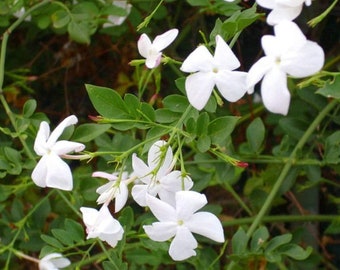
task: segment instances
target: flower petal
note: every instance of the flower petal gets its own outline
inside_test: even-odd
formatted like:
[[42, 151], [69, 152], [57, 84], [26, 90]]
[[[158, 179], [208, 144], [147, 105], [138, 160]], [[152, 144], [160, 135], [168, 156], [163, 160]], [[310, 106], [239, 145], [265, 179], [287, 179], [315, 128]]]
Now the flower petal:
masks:
[[81, 207], [80, 209], [81, 213], [82, 211], [83, 221], [86, 227], [92, 227], [95, 223], [97, 219], [99, 214], [97, 209], [86, 207]]
[[174, 41], [178, 34], [178, 29], [171, 29], [160, 35], [156, 36], [152, 44], [153, 44], [154, 48], [156, 48], [159, 52], [163, 50], [163, 49], [167, 47]]
[[207, 202], [206, 196], [195, 191], [178, 191], [176, 194], [176, 210], [178, 219], [181, 220], [185, 221], [190, 219], [194, 213], [208, 203]]
[[217, 242], [224, 242], [225, 240], [223, 230], [223, 228], [220, 221], [216, 216], [211, 213], [207, 212], [198, 212], [193, 215], [191, 219], [185, 222], [185, 224], [189, 229], [191, 232], [199, 234], [213, 240]]
[[165, 189], [169, 191], [176, 192], [182, 190], [189, 190], [193, 186], [193, 182], [191, 178], [188, 176], [182, 177], [182, 172], [177, 170], [175, 170], [160, 179], [161, 184], [163, 189]]
[[34, 145], [34, 149], [37, 154], [41, 156], [45, 154], [46, 154], [47, 148], [47, 142], [50, 132], [50, 128], [47, 122], [44, 121], [40, 123], [39, 129], [37, 133]]
[[64, 268], [70, 265], [71, 264], [70, 260], [69, 260], [66, 258], [60, 257], [62, 258], [54, 258], [50, 259], [50, 262], [57, 268], [55, 269]]
[[272, 9], [275, 7], [275, 1], [271, 0], [256, 0], [257, 4], [265, 8]]
[[192, 74], [187, 77], [185, 82], [185, 86], [188, 99], [191, 105], [198, 110], [199, 110], [203, 109], [205, 105], [206, 105], [213, 90], [215, 84], [212, 72], [198, 72], [193, 74]]
[[58, 155], [64, 155], [71, 152], [79, 152], [85, 149], [85, 145], [80, 143], [70, 141], [62, 140], [61, 141], [57, 141], [51, 148], [51, 150], [55, 152]]
[[290, 93], [287, 87], [287, 83], [286, 74], [277, 68], [274, 68], [264, 76], [261, 87], [261, 93], [263, 102], [266, 108], [273, 113], [277, 113], [285, 115], [288, 113], [290, 101]]
[[[173, 159], [173, 153], [171, 148], [169, 147], [165, 148], [166, 142], [162, 140], [159, 140], [154, 143], [150, 148], [148, 154], [148, 164], [150, 169], [153, 170], [158, 167], [157, 177], [162, 176], [166, 174], [172, 169]], [[165, 156], [164, 155], [165, 150], [166, 150]]]
[[100, 171], [96, 171], [98, 172], [93, 172], [92, 177], [97, 177], [104, 178], [110, 181], [113, 181], [118, 179], [117, 173], [109, 174], [111, 173], [102, 172]]
[[317, 43], [310, 41], [306, 41], [306, 44], [301, 49], [287, 53], [282, 59], [280, 67], [287, 73], [292, 76], [299, 78], [309, 76], [321, 70], [324, 64], [324, 60], [325, 58], [323, 50]]
[[46, 186], [48, 187], [57, 188], [63, 190], [72, 190], [73, 186], [73, 182], [72, 175], [71, 171], [68, 165], [58, 156], [52, 152], [46, 156], [47, 173], [46, 178]]
[[66, 258], [63, 258], [61, 254], [57, 253], [51, 253], [41, 259], [39, 263], [39, 269], [42, 270], [55, 270], [61, 268], [68, 267], [66, 266], [70, 265], [70, 261]]
[[124, 181], [121, 181], [119, 187], [119, 189], [117, 190], [115, 202], [115, 211], [116, 213], [120, 211], [125, 205], [127, 201], [128, 197], [128, 189]]
[[180, 68], [183, 72], [192, 72], [203, 71], [207, 72], [212, 71], [214, 58], [213, 57], [209, 51], [205, 46], [202, 45], [197, 47], [194, 51], [190, 53], [188, 57], [185, 59]]
[[147, 35], [146, 34], [142, 34], [139, 39], [137, 43], [138, 50], [141, 56], [144, 56], [142, 57], [147, 58], [149, 55], [149, 50], [151, 49], [151, 45], [152, 45], [151, 41]]
[[44, 155], [39, 161], [35, 167], [31, 175], [32, 179], [37, 186], [42, 187], [46, 187], [47, 169], [48, 164], [47, 163], [48, 159], [46, 155]]
[[66, 127], [76, 124], [78, 121], [77, 117], [75, 115], [71, 115], [64, 119], [54, 130], [51, 134], [47, 142], [48, 145], [50, 146], [54, 145], [57, 140], [63, 132]]
[[98, 213], [97, 221], [95, 225], [97, 225], [97, 230], [103, 233], [111, 234], [120, 231], [121, 227], [120, 223], [112, 216], [109, 210], [107, 205], [104, 204], [100, 209]]
[[161, 61], [162, 53], [160, 52], [156, 52], [154, 51], [150, 53], [146, 59], [145, 65], [150, 69], [156, 68], [160, 63]]
[[236, 56], [235, 56], [233, 52], [221, 36], [217, 35], [216, 38], [216, 47], [214, 57], [214, 62], [218, 65], [219, 69], [222, 69], [233, 70], [239, 67], [240, 63]]
[[264, 75], [272, 68], [274, 64], [274, 60], [270, 57], [268, 57], [267, 56], [259, 59], [250, 69], [247, 76], [246, 80], [247, 88], [251, 88], [252, 87], [261, 80]]
[[192, 234], [187, 227], [183, 226], [178, 226], [176, 235], [172, 241], [170, 245], [169, 252], [169, 254], [173, 260], [178, 261], [184, 260], [188, 258], [196, 255], [196, 253], [194, 249], [196, 249], [198, 245], [196, 240]]
[[275, 36], [278, 40], [278, 45], [279, 43], [282, 49], [282, 53], [289, 53], [290, 51], [299, 49], [304, 46], [307, 40], [306, 38], [300, 29], [294, 22], [288, 21], [284, 21], [274, 27]]
[[147, 195], [146, 198], [146, 203], [155, 217], [160, 221], [163, 222], [169, 222], [167, 221], [177, 222], [176, 210], [170, 205], [169, 204], [162, 201], [153, 196]]
[[134, 172], [134, 173], [143, 183], [148, 184], [150, 183], [151, 179], [151, 174], [150, 174], [152, 169], [150, 169], [140, 158], [139, 159], [135, 153], [132, 156], [132, 165]]
[[143, 207], [147, 206], [146, 200], [147, 190], [148, 186], [146, 185], [141, 185], [138, 184], [134, 185], [131, 191], [131, 194], [136, 203]]
[[222, 95], [227, 101], [231, 102], [235, 102], [242, 98], [247, 91], [246, 85], [246, 81], [247, 73], [245, 72], [222, 70], [221, 69], [216, 76], [215, 80], [217, 88]]
[[151, 225], [144, 225], [143, 228], [150, 239], [160, 242], [166, 241], [175, 236], [176, 232], [177, 223], [175, 222], [155, 222]]
[[302, 5], [293, 7], [282, 5], [277, 4], [275, 8], [271, 11], [267, 17], [267, 23], [270, 25], [276, 25], [281, 23], [281, 22], [294, 20], [301, 13], [302, 9]]

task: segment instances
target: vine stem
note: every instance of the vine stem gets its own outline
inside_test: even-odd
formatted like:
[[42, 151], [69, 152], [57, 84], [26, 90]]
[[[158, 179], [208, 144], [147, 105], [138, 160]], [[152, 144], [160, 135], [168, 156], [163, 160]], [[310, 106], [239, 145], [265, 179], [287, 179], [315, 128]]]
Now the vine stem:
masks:
[[269, 210], [271, 206], [273, 201], [284, 181], [290, 169], [294, 165], [297, 153], [301, 150], [313, 132], [332, 109], [338, 104], [338, 100], [333, 100], [323, 109], [311, 124], [305, 132], [298, 142], [296, 146], [293, 150], [282, 170], [277, 180], [267, 198], [265, 202], [259, 212], [256, 216], [250, 227], [246, 233], [249, 239], [263, 219], [265, 215]]
[[[296, 162], [296, 156], [300, 149], [301, 150], [313, 132], [332, 109], [338, 104], [338, 100], [333, 100], [324, 108], [314, 120], [308, 128], [300, 139], [287, 160], [287, 162], [284, 166], [277, 180], [262, 207], [258, 213], [255, 217], [249, 219], [253, 219], [251, 225], [248, 230], [246, 234], [249, 240], [261, 222], [265, 222], [265, 216], [270, 209], [273, 201], [277, 194], [291, 168]], [[228, 270], [234, 269], [235, 263], [236, 262], [232, 261], [228, 266]], [[318, 220], [318, 217], [313, 220]], [[287, 221], [288, 219], [284, 220]]]
[[[275, 215], [273, 216], [264, 216], [262, 219], [262, 223], [287, 222], [326, 222], [339, 221], [340, 219], [338, 215]], [[249, 224], [253, 222], [254, 221], [254, 217], [246, 217], [248, 218], [243, 218], [227, 220], [222, 222], [223, 227], [235, 226], [239, 226]]]

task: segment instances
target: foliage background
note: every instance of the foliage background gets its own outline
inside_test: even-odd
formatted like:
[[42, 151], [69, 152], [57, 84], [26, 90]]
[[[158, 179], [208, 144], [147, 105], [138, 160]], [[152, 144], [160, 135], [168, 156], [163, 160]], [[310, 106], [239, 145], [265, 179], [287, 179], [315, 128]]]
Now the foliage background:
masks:
[[[7, 48], [4, 96], [13, 111], [19, 114], [27, 126], [28, 143], [32, 145], [39, 122], [48, 117], [54, 125], [71, 113], [77, 115], [82, 123], [90, 122], [88, 116], [98, 115], [89, 98], [85, 84], [114, 88], [121, 96], [129, 93], [139, 96], [139, 72], [143, 72], [143, 66], [131, 66], [129, 61], [140, 58], [135, 44], [143, 31], [153, 37], [173, 27], [179, 28], [180, 34], [174, 43], [166, 50], [166, 54], [181, 62], [206, 37], [208, 41], [217, 19], [224, 21], [239, 9], [248, 10], [254, 5], [254, 1], [243, 1], [228, 5], [228, 9], [221, 8], [221, 1], [194, 1], [172, 0], [164, 1], [147, 26], [137, 32], [136, 27], [155, 9], [159, 1], [131, 0], [132, 10], [124, 24], [110, 29], [98, 27], [87, 39], [74, 42], [75, 37], [62, 27], [57, 29], [53, 26], [58, 20], [53, 21], [54, 4], [38, 10], [32, 21], [25, 21], [11, 34]], [[202, 239], [205, 249], [192, 261], [174, 264], [167, 256], [166, 245], [155, 244], [146, 239], [127, 241], [130, 245], [118, 247], [118, 251], [113, 251], [93, 242], [86, 242], [80, 217], [75, 216], [74, 210], [85, 204], [95, 206], [95, 189], [103, 182], [90, 177], [92, 170], [114, 171], [114, 165], [106, 163], [113, 158], [108, 156], [97, 157], [90, 163], [73, 161], [75, 189], [71, 194], [34, 187], [30, 179], [32, 165], [22, 152], [18, 153], [11, 149], [22, 149], [16, 136], [9, 136], [4, 129], [9, 126], [8, 116], [3, 110], [0, 114], [2, 131], [0, 135], [1, 153], [0, 234], [1, 240], [0, 265], [10, 261], [10, 269], [35, 269], [35, 265], [17, 258], [4, 247], [12, 245], [16, 249], [38, 257], [41, 251], [60, 250], [78, 259], [98, 258], [78, 267], [82, 269], [115, 269], [101, 263], [106, 257], [117, 258], [129, 263], [129, 269], [187, 269], [204, 267], [211, 264], [219, 253], [220, 248]], [[239, 226], [250, 224], [244, 220], [249, 214], [231, 194], [236, 193], [254, 214], [259, 210], [285, 162], [282, 157], [288, 156], [311, 122], [329, 101], [321, 95], [310, 95], [318, 89], [314, 84], [297, 91], [294, 81], [290, 81], [293, 91], [293, 99], [290, 114], [286, 117], [271, 114], [247, 95], [238, 102], [218, 107], [215, 116], [210, 112], [205, 114], [212, 118], [227, 115], [240, 116], [241, 120], [225, 144], [230, 149], [229, 153], [249, 163], [249, 167], [245, 169], [225, 165], [200, 149], [198, 138], [194, 140], [192, 148], [188, 147], [189, 160], [187, 169], [196, 180], [196, 189], [206, 192], [212, 213], [217, 213], [224, 224], [228, 245], [214, 269], [219, 269], [228, 264], [231, 253], [237, 262], [237, 254], [230, 244]], [[271, 236], [292, 232], [294, 242], [306, 247], [312, 245], [316, 250], [301, 266], [295, 260], [290, 269], [335, 269], [339, 266], [339, 222], [337, 218], [339, 201], [339, 150], [340, 144], [338, 107], [325, 125], [315, 132], [301, 156], [302, 164], [293, 167], [272, 206], [271, 215], [283, 216], [282, 220], [274, 220], [266, 224]], [[339, 72], [339, 7], [335, 7], [329, 15], [315, 28], [307, 27], [306, 22], [319, 14], [334, 1], [316, 1], [299, 16], [298, 20], [308, 38], [318, 42], [325, 51], [329, 71]], [[241, 63], [241, 69], [245, 71], [261, 56], [260, 39], [262, 35], [272, 33], [272, 28], [265, 24], [265, 17], [261, 15], [252, 20], [250, 16], [235, 20], [241, 25], [251, 24], [242, 31], [233, 48]], [[142, 99], [157, 109], [164, 107], [164, 97], [174, 94], [181, 94], [174, 80], [184, 76], [174, 64], [163, 65], [148, 84]], [[145, 138], [145, 131], [122, 132], [118, 130], [112, 130], [86, 143], [89, 151], [104, 149], [108, 146], [121, 151]], [[140, 224], [151, 218], [149, 214], [145, 214], [130, 201], [130, 208], [118, 216], [123, 220], [129, 220], [132, 236], [136, 232], [141, 233]], [[243, 249], [241, 258], [247, 262], [249, 269], [263, 269], [270, 264], [262, 255], [247, 254]], [[302, 215], [309, 214], [328, 216], [323, 222], [289, 222], [288, 215]], [[3, 34], [15, 18], [0, 5], [0, 26]], [[30, 99], [37, 100], [36, 113], [23, 113], [35, 105], [23, 105]], [[73, 231], [74, 239], [62, 241], [64, 231]], [[328, 154], [329, 162], [324, 163], [325, 147], [334, 151]], [[51, 20], [48, 26], [43, 25], [46, 19], [38, 16], [40, 11]], [[40, 1], [22, 1], [23, 6], [28, 7]], [[316, 165], [308, 164], [308, 159], [320, 160]], [[235, 25], [231, 22], [227, 29], [234, 29]], [[268, 12], [258, 7], [257, 13]], [[324, 78], [324, 86], [331, 78]], [[72, 7], [71, 1], [64, 1], [68, 5]], [[6, 167], [9, 160], [11, 168]]]

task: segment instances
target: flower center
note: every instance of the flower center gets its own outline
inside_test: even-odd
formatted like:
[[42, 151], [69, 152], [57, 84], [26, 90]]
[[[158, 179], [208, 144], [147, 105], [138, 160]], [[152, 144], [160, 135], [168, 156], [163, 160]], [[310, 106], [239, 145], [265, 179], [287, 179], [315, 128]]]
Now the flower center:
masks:
[[178, 220], [177, 222], [179, 226], [182, 226], [184, 223], [184, 221], [182, 220]]
[[275, 63], [278, 65], [280, 65], [281, 61], [281, 59], [278, 55], [275, 59]]
[[219, 73], [217, 72], [219, 71], [217, 67], [215, 67], [211, 70], [215, 73]]

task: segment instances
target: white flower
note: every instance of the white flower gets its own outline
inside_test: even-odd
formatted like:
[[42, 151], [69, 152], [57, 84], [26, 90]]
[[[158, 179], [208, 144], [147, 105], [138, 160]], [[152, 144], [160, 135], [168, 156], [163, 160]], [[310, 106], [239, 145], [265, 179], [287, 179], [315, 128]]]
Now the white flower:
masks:
[[311, 5], [311, 0], [256, 0], [257, 3], [261, 6], [265, 8], [270, 9], [272, 10], [267, 17], [267, 23], [271, 25], [274, 25], [286, 20], [291, 21], [295, 19], [301, 13], [304, 2], [307, 6]]
[[246, 76], [246, 72], [232, 71], [240, 66], [240, 63], [232, 51], [223, 39], [223, 38], [218, 35], [216, 37], [216, 47], [214, 56], [213, 57], [206, 47], [202, 45], [196, 48], [184, 61], [180, 69], [185, 72], [194, 72], [186, 78], [185, 87], [189, 101], [197, 110], [201, 110], [206, 105], [215, 85], [224, 98], [230, 102], [234, 102], [240, 99], [244, 95], [247, 90], [245, 80]]
[[61, 268], [64, 268], [70, 265], [70, 261], [66, 258], [63, 258], [61, 254], [57, 253], [52, 253], [42, 258], [39, 262], [39, 270], [57, 270]]
[[66, 127], [76, 124], [78, 120], [76, 116], [72, 115], [63, 120], [50, 135], [50, 127], [46, 121], [41, 122], [34, 145], [34, 149], [37, 154], [42, 157], [32, 172], [32, 178], [36, 185], [43, 187], [51, 187], [66, 190], [72, 190], [73, 186], [73, 183], [71, 171], [68, 165], [59, 157], [69, 153], [82, 151], [85, 147], [83, 144], [64, 140], [57, 141], [60, 136]]
[[114, 218], [109, 211], [107, 206], [108, 205], [104, 204], [99, 211], [93, 208], [81, 207], [80, 209], [83, 215], [83, 219], [85, 226], [86, 224], [87, 239], [94, 238], [98, 238], [102, 240], [107, 242], [110, 246], [115, 247], [120, 240], [122, 239], [124, 231], [119, 221]]
[[218, 218], [210, 212], [196, 212], [207, 203], [206, 196], [194, 191], [178, 191], [176, 194], [176, 205], [174, 207], [154, 197], [150, 196], [147, 197], [147, 204], [152, 212], [159, 221], [152, 224], [143, 226], [146, 233], [152, 240], [161, 242], [166, 241], [174, 237], [171, 242], [169, 252], [170, 256], [176, 261], [183, 260], [196, 255], [197, 242], [192, 233], [195, 233], [206, 237], [218, 242], [224, 242], [223, 228]]
[[287, 74], [297, 78], [309, 76], [317, 72], [322, 68], [324, 61], [324, 53], [321, 47], [316, 42], [308, 41], [296, 24], [292, 22], [286, 21], [274, 26], [275, 36], [268, 35], [262, 36], [262, 46], [266, 56], [259, 59], [251, 68], [248, 73], [247, 82], [249, 87], [253, 86], [263, 78], [261, 86], [261, 93], [263, 102], [265, 106], [269, 111], [286, 115], [288, 112], [290, 101], [290, 93], [287, 87]]
[[168, 146], [165, 150], [166, 142], [161, 140], [154, 143], [151, 147], [148, 153], [148, 166], [139, 158], [134, 153], [132, 157], [132, 165], [134, 170], [134, 174], [143, 184], [135, 184], [131, 192], [134, 199], [140, 206], [146, 206], [146, 195], [149, 194], [153, 196], [159, 195], [160, 199], [172, 204], [174, 203], [175, 193], [180, 190], [188, 190], [193, 186], [193, 182], [189, 176], [182, 176], [181, 171], [172, 171], [174, 164], [172, 149]]
[[105, 172], [94, 172], [91, 177], [97, 177], [106, 178], [109, 182], [99, 187], [96, 191], [100, 195], [97, 200], [97, 204], [109, 203], [115, 197], [115, 212], [120, 211], [125, 205], [128, 198], [128, 189], [127, 187], [128, 175], [127, 171], [122, 173], [121, 177], [119, 177], [119, 173], [114, 173], [110, 174]]
[[103, 28], [104, 28], [121, 25], [124, 21], [130, 12], [131, 10], [132, 5], [126, 2], [128, 1], [125, 0], [121, 0], [119, 1], [115, 1], [113, 2], [113, 6], [116, 6], [122, 8], [126, 11], [126, 15], [124, 16], [119, 16], [109, 15], [107, 19], [109, 21], [103, 24]]
[[162, 55], [162, 50], [169, 46], [174, 40], [177, 36], [178, 34], [178, 30], [176, 29], [171, 29], [161, 35], [156, 36], [156, 37], [153, 42], [152, 42], [146, 34], [142, 34], [137, 43], [139, 53], [145, 58], [146, 58], [146, 66], [151, 69], [156, 67], [160, 64]]

